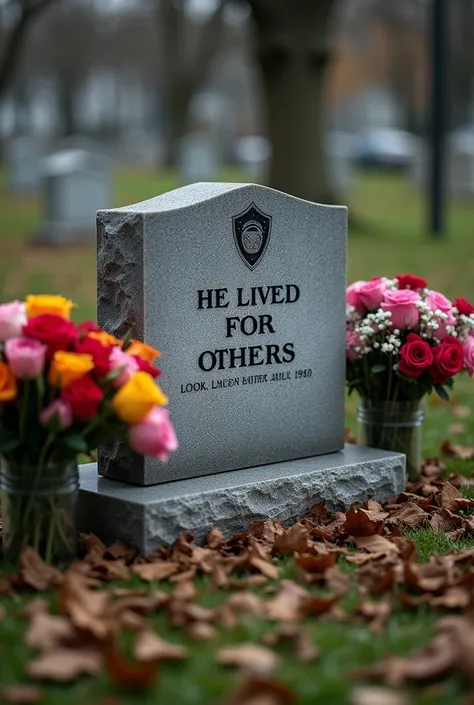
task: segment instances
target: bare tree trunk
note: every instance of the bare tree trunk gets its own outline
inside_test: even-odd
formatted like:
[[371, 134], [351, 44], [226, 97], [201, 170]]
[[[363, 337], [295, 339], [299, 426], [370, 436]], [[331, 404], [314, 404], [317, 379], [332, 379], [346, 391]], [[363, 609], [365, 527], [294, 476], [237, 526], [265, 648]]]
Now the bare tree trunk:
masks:
[[178, 156], [180, 142], [186, 131], [191, 100], [206, 79], [211, 64], [217, 52], [220, 43], [222, 31], [222, 16], [226, 0], [221, 0], [209, 18], [200, 28], [196, 28], [196, 44], [193, 51], [188, 50], [188, 29], [185, 8], [186, 0], [162, 0], [159, 6], [158, 20], [162, 34], [161, 46], [164, 75], [165, 131], [165, 164], [171, 167], [176, 165]]
[[75, 103], [75, 88], [76, 84], [66, 75], [58, 77], [58, 90], [57, 94], [58, 98], [61, 123], [61, 131], [63, 137], [68, 137], [77, 134]]
[[6, 32], [6, 36], [1, 35], [0, 48], [0, 96], [4, 95], [12, 79], [30, 26], [38, 15], [50, 5], [58, 0], [20, 0], [18, 3], [18, 16], [12, 27]]
[[324, 142], [323, 92], [326, 73], [331, 53], [330, 18], [337, 0], [249, 0], [256, 28], [257, 53], [261, 68], [266, 95], [266, 105], [268, 132], [272, 147], [272, 156], [269, 177], [269, 186], [308, 200], [335, 204], [338, 200], [329, 179]]

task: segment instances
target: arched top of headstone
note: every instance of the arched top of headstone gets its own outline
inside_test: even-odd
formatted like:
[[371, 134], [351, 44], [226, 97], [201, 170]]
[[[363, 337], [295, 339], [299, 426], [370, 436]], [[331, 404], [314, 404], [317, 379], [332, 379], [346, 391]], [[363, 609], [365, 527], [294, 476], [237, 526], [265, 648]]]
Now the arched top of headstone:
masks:
[[219, 198], [232, 191], [240, 191], [251, 199], [263, 193], [277, 196], [282, 199], [287, 199], [294, 202], [305, 203], [312, 206], [317, 205], [323, 208], [338, 208], [345, 209], [345, 206], [330, 206], [322, 204], [316, 204], [264, 186], [249, 183], [200, 182], [178, 188], [153, 198], [134, 204], [121, 207], [113, 210], [141, 213], [161, 212], [179, 210], [199, 204], [203, 202]]
[[43, 174], [50, 175], [55, 175], [68, 174], [76, 171], [104, 169], [107, 165], [107, 161], [100, 155], [80, 149], [69, 149], [59, 151], [48, 156], [43, 159], [41, 165]]

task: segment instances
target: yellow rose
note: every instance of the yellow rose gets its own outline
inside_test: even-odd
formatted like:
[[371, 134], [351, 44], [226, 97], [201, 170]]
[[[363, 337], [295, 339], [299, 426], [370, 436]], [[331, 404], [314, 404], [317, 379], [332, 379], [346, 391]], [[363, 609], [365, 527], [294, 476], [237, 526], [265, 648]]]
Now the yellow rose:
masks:
[[130, 377], [130, 379], [121, 387], [112, 399], [112, 406], [118, 418], [122, 421], [128, 424], [140, 423], [155, 405], [164, 405], [168, 403], [167, 398], [149, 374], [145, 372], [139, 371]]
[[51, 385], [63, 388], [69, 385], [73, 381], [82, 377], [94, 368], [94, 364], [92, 355], [88, 354], [71, 353], [62, 351], [57, 351], [54, 355], [50, 368], [48, 378]]
[[107, 347], [107, 346], [122, 345], [122, 341], [114, 336], [105, 331], [101, 330], [99, 331], [92, 331], [88, 333], [88, 337], [98, 341], [104, 346]]
[[26, 306], [27, 316], [30, 318], [40, 315], [47, 314], [51, 314], [59, 316], [69, 321], [71, 309], [76, 306], [72, 301], [59, 295], [28, 295], [26, 299]]
[[130, 345], [126, 351], [128, 354], [132, 355], [137, 356], [151, 364], [152, 364], [155, 359], [161, 355], [159, 351], [152, 347], [140, 341], [136, 340], [132, 340]]

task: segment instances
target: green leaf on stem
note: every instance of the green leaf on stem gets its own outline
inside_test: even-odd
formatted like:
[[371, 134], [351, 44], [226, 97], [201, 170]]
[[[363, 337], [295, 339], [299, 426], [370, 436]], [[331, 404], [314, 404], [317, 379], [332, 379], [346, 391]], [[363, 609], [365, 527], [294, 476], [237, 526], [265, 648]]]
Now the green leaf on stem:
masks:
[[88, 445], [85, 439], [81, 435], [77, 434], [69, 434], [62, 436], [60, 440], [62, 445], [64, 445], [67, 449], [72, 451], [76, 453], [86, 453], [88, 449]]
[[123, 339], [122, 346], [122, 350], [125, 351], [130, 347], [132, 339], [133, 333], [133, 332], [132, 328], [130, 328], [125, 335]]
[[99, 385], [103, 388], [108, 387], [109, 383], [118, 377], [125, 368], [125, 364], [112, 370], [99, 380]]
[[434, 388], [437, 394], [441, 399], [445, 401], [449, 401], [449, 396], [447, 392], [444, 388], [444, 387], [438, 384], [434, 384]]

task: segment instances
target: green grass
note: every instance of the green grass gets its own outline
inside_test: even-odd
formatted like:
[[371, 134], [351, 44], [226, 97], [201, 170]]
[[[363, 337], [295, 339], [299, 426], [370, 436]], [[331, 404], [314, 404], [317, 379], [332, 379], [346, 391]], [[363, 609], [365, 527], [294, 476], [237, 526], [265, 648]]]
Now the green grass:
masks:
[[[366, 229], [350, 232], [348, 258], [348, 280], [410, 272], [425, 276], [431, 286], [452, 297], [458, 295], [474, 301], [474, 257], [471, 253], [474, 204], [458, 204], [450, 206], [447, 238], [438, 242], [430, 241], [426, 231], [425, 204], [408, 182], [398, 177], [378, 175], [358, 177], [350, 208]], [[296, 663], [286, 647], [278, 647], [283, 659], [277, 676], [296, 691], [299, 705], [340, 705], [346, 702], [352, 685], [347, 676], [355, 667], [376, 661], [387, 652], [405, 655], [431, 637], [438, 613], [425, 607], [412, 610], [397, 608], [392, 615], [388, 629], [379, 635], [371, 634], [362, 622], [346, 624], [321, 620], [309, 622], [311, 634], [323, 653], [315, 664]], [[94, 317], [96, 292], [95, 249], [91, 246], [54, 248], [31, 247], [27, 242], [40, 220], [40, 203], [36, 197], [10, 197], [0, 181], [0, 300], [22, 298], [29, 292], [60, 292], [76, 300], [81, 307], [77, 314], [80, 318]], [[256, 640], [273, 628], [270, 623], [254, 619], [243, 620], [238, 629], [228, 632], [220, 631], [215, 641], [208, 643], [193, 642], [159, 615], [154, 620], [154, 626], [164, 638], [189, 644], [190, 658], [182, 663], [164, 664], [155, 687], [148, 693], [127, 693], [111, 686], [105, 675], [82, 679], [72, 686], [47, 686], [45, 702], [49, 705], [99, 703], [102, 698], [113, 695], [119, 703], [150, 703], [190, 705], [210, 705], [220, 702], [235, 683], [235, 672], [216, 665], [214, 655], [219, 646], [237, 641]], [[472, 415], [456, 415], [463, 406], [472, 411], [470, 380], [456, 384], [453, 400], [449, 404], [427, 399], [424, 432], [424, 456], [439, 455], [440, 445], [447, 436], [455, 443], [474, 445], [474, 421]], [[19, 615], [27, 596], [1, 600], [7, 615], [0, 623], [0, 684], [25, 681], [25, 664], [32, 655], [22, 644], [27, 621]], [[118, 170], [115, 177], [115, 203], [121, 205], [139, 201], [180, 185], [173, 174], [157, 174], [151, 170]], [[432, 552], [445, 552], [474, 546], [474, 539], [469, 537], [455, 541], [426, 529], [417, 529], [406, 533], [417, 545], [420, 556], [425, 561]], [[453, 677], [435, 691], [413, 690], [413, 704], [463, 705], [463, 684]], [[200, 584], [200, 601], [206, 605], [214, 605], [225, 597], [225, 593], [214, 593], [205, 579]], [[472, 476], [474, 462], [447, 459], [448, 471]], [[347, 424], [354, 429], [355, 399], [347, 403]], [[281, 560], [287, 577], [293, 577], [294, 568], [290, 560]], [[354, 610], [354, 596], [350, 593], [343, 604], [350, 611]], [[237, 171], [224, 174], [227, 180], [240, 180]], [[474, 496], [473, 490], [463, 490], [465, 496]]]

